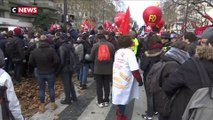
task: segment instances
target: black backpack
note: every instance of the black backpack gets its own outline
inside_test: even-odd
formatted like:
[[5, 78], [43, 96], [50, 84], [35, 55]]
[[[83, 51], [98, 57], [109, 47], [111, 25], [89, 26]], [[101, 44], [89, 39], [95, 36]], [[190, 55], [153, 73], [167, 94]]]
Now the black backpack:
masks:
[[5, 46], [6, 53], [12, 58], [16, 57], [18, 53], [17, 47], [18, 41], [17, 39], [13, 38], [9, 38]]
[[70, 44], [69, 46], [64, 46], [66, 47], [69, 54], [69, 56], [67, 58], [68, 63], [70, 67], [70, 70], [74, 73], [78, 72], [80, 70], [81, 64], [78, 56], [75, 51], [74, 46], [73, 48]]
[[162, 72], [164, 68], [167, 64], [172, 64], [170, 63], [178, 64], [177, 62], [173, 61], [167, 61], [167, 62], [160, 60], [160, 61], [154, 64], [153, 65], [148, 73], [146, 77], [146, 84], [147, 88], [146, 89], [149, 93], [153, 94], [156, 100], [160, 100], [165, 102], [161, 103], [160, 108], [158, 107], [156, 108], [157, 112], [164, 116], [168, 116], [171, 112], [171, 107], [176, 96], [179, 92], [178, 90], [173, 96], [170, 100], [165, 93], [163, 91], [160, 85]]

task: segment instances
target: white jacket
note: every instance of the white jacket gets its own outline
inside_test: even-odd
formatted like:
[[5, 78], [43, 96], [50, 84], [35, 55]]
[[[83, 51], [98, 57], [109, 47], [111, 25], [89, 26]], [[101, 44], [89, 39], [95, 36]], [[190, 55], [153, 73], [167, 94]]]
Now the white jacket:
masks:
[[[9, 110], [10, 110], [12, 114], [15, 119], [16, 120], [24, 120], [24, 119], [21, 113], [21, 109], [20, 107], [19, 100], [18, 100], [16, 95], [15, 92], [13, 84], [11, 78], [8, 73], [1, 68], [0, 69], [0, 86], [6, 86], [7, 88], [6, 92], [8, 101], [9, 101]], [[2, 112], [0, 112], [0, 117], [2, 117]]]

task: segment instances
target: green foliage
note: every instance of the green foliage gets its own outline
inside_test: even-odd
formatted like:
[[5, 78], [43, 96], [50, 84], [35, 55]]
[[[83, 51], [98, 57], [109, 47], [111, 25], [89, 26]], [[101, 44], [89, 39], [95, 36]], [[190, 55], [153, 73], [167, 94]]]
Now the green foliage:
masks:
[[33, 25], [36, 27], [45, 28], [49, 28], [49, 27], [53, 21], [54, 21], [52, 17], [54, 16], [52, 13], [48, 12], [42, 12], [42, 10], [38, 10], [38, 16], [37, 14], [34, 20]]

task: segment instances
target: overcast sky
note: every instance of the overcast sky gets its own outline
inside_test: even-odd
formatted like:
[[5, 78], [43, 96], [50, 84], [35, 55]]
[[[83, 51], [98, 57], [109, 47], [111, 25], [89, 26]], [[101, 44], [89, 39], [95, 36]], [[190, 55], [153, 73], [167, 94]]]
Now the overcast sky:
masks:
[[156, 6], [160, 3], [159, 1], [161, 0], [122, 0], [124, 1], [126, 5], [130, 7], [130, 13], [132, 18], [133, 16], [133, 19], [137, 21], [138, 25], [140, 26], [144, 25], [144, 22], [142, 17], [144, 9], [148, 7], [149, 6]]

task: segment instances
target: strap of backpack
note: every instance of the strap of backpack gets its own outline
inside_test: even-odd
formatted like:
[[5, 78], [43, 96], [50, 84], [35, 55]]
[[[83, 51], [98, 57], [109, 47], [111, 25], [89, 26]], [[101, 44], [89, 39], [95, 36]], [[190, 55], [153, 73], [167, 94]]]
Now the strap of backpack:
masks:
[[213, 85], [206, 70], [201, 62], [195, 58], [192, 58], [193, 61], [195, 65], [196, 66], [199, 73], [200, 78], [202, 83], [202, 87], [208, 87], [209, 89], [209, 95], [211, 99], [213, 99], [212, 92], [212, 85]]

